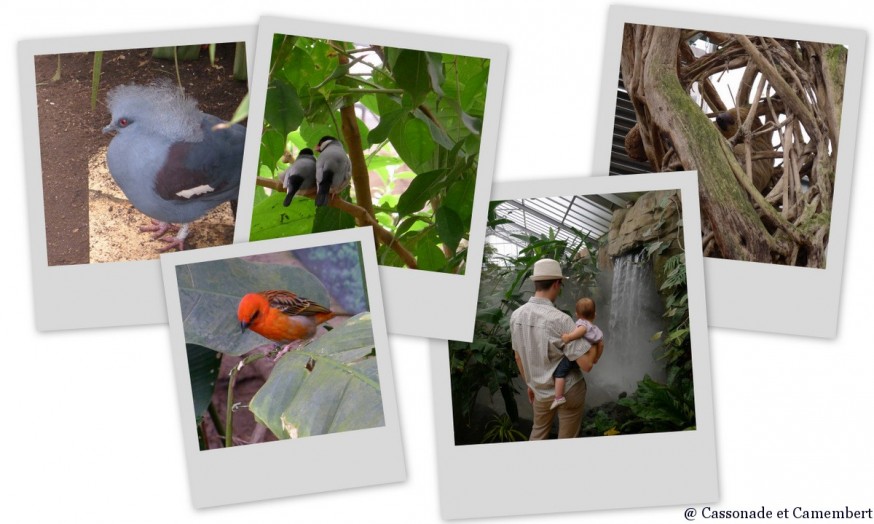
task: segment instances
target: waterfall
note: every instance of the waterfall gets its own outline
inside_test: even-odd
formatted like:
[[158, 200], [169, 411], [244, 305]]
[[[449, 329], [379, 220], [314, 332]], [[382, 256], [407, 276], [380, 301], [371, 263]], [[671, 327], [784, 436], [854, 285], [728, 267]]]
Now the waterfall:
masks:
[[614, 267], [609, 304], [609, 309], [598, 304], [598, 313], [605, 313], [604, 317], [597, 315], [595, 322], [604, 332], [605, 349], [598, 363], [586, 377], [588, 389], [586, 403], [588, 408], [595, 407], [603, 403], [616, 400], [621, 392], [631, 394], [636, 390], [638, 382], [648, 373], [654, 380], [663, 382], [666, 376], [664, 366], [655, 359], [653, 351], [659, 345], [659, 341], [651, 341], [652, 336], [663, 328], [663, 303], [658, 293], [651, 262], [643, 260], [642, 252], [623, 255], [614, 259]]

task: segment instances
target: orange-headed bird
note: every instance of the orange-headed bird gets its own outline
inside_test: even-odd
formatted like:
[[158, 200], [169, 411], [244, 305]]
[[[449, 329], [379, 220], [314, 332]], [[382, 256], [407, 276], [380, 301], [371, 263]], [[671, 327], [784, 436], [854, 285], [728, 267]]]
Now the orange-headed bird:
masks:
[[243, 296], [238, 307], [238, 316], [242, 331], [249, 329], [273, 341], [284, 344], [311, 338], [315, 335], [318, 325], [334, 317], [335, 313], [329, 309], [310, 300], [299, 296], [289, 291], [269, 290]]

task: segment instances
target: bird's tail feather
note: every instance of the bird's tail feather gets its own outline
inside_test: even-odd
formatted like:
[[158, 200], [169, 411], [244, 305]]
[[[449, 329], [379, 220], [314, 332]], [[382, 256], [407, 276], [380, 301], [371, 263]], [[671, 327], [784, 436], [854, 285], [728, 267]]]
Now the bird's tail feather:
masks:
[[323, 206], [327, 204], [330, 189], [332, 184], [333, 172], [328, 170], [324, 171], [322, 179], [319, 185], [315, 203], [318, 206]]
[[288, 207], [292, 201], [294, 196], [302, 184], [303, 182], [303, 178], [299, 176], [292, 176], [290, 178], [288, 190], [287, 195], [284, 200], [283, 205], [284, 207]]

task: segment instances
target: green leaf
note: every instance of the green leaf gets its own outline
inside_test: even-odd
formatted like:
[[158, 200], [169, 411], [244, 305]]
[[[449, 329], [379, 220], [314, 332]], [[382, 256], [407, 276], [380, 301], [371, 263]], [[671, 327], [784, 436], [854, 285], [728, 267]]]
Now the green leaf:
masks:
[[417, 231], [422, 229], [428, 225], [428, 222], [418, 215], [412, 215], [403, 220], [396, 229], [395, 234], [399, 236], [410, 230], [411, 231]]
[[330, 75], [318, 84], [313, 87], [313, 89], [319, 89], [323, 87], [331, 81], [337, 79], [344, 77], [348, 72], [351, 66], [348, 64], [338, 64], [336, 68], [332, 72]]
[[447, 246], [451, 252], [455, 252], [464, 233], [464, 226], [457, 213], [451, 209], [445, 207], [441, 207], [435, 212], [436, 228], [439, 237], [443, 244]]
[[276, 238], [281, 238], [311, 233], [315, 214], [315, 206], [313, 200], [305, 197], [295, 197], [290, 207], [283, 207], [283, 201], [285, 196], [284, 192], [274, 191], [270, 196], [256, 205], [253, 209], [250, 241], [262, 240]]
[[400, 108], [396, 110], [388, 112], [380, 117], [379, 124], [368, 133], [368, 141], [371, 146], [385, 141], [396, 124], [401, 121], [406, 112], [406, 111]]
[[400, 197], [397, 208], [400, 215], [405, 216], [422, 209], [431, 197], [435, 196], [437, 191], [441, 188], [445, 180], [444, 175], [446, 170], [438, 169], [438, 170], [422, 173], [416, 176], [407, 189]]
[[436, 245], [422, 241], [417, 247], [415, 252], [418, 269], [429, 271], [440, 271], [446, 266], [446, 260], [442, 251]]
[[297, 91], [294, 86], [281, 77], [274, 77], [268, 85], [267, 96], [265, 106], [265, 120], [272, 128], [277, 130], [283, 137], [300, 126], [304, 116], [304, 111]]
[[350, 215], [333, 207], [325, 206], [316, 208], [316, 210], [311, 232], [314, 233], [347, 229], [355, 227], [355, 219]]
[[435, 149], [435, 145], [428, 127], [424, 122], [407, 114], [405, 119], [394, 126], [389, 134], [389, 138], [399, 156], [416, 173], [427, 171], [432, 162], [432, 157]]
[[267, 166], [271, 173], [271, 177], [277, 165], [285, 150], [285, 136], [274, 129], [269, 128], [262, 134], [259, 157], [259, 164]]
[[423, 102], [431, 87], [431, 78], [429, 75], [429, 65], [425, 52], [405, 49], [400, 51], [393, 68], [394, 78], [400, 88], [406, 92], [411, 96], [413, 107], [417, 106]]
[[325, 305], [330, 304], [330, 298], [322, 283], [306, 270], [289, 265], [252, 262], [241, 259], [226, 259], [177, 266], [176, 269], [186, 344], [200, 345], [222, 353], [240, 355], [270, 341], [249, 330], [242, 332], [236, 313], [240, 299], [247, 293], [272, 289], [290, 290], [301, 296]]
[[456, 145], [444, 130], [439, 126], [420, 109], [416, 109], [412, 113], [414, 117], [425, 123], [433, 140], [448, 150], [450, 150]]
[[481, 134], [482, 130], [483, 122], [482, 118], [472, 116], [466, 113], [462, 112], [461, 117], [464, 124], [468, 129], [468, 130], [477, 135]]
[[469, 79], [464, 85], [460, 101], [461, 107], [465, 113], [472, 112], [481, 112], [484, 106], [487, 83], [490, 69], [486, 68], [481, 71]]
[[[315, 123], [308, 121], [304, 121], [300, 127], [300, 134], [307, 144], [310, 144], [313, 148], [317, 144], [322, 137], [327, 136], [342, 137], [341, 130], [332, 125]], [[339, 115], [337, 115], [337, 121], [339, 125], [340, 120]]]
[[431, 87], [439, 96], [445, 96], [441, 86], [445, 80], [443, 64], [443, 58], [442, 54], [434, 52], [427, 52], [425, 53], [428, 64], [428, 73], [431, 80]]
[[[465, 228], [469, 227], [471, 220], [473, 208], [474, 195], [476, 183], [476, 176], [468, 176], [456, 181], [450, 185], [442, 202], [442, 206], [447, 207], [456, 212]], [[498, 224], [490, 224], [491, 228]]]
[[193, 398], [195, 416], [198, 424], [201, 418], [208, 407], [215, 389], [216, 380], [218, 376], [221, 363], [221, 354], [201, 345], [187, 343], [186, 348], [189, 374]]
[[238, 123], [248, 118], [250, 100], [249, 97], [249, 92], [244, 97], [240, 103], [232, 116], [231, 120], [223, 125], [229, 126], [232, 124]]
[[[279, 438], [296, 438], [384, 426], [384, 417], [370, 313], [366, 312], [349, 319], [345, 324], [321, 336], [297, 350], [287, 353], [275, 366], [268, 380], [250, 401], [249, 408], [259, 422], [265, 425]], [[315, 364], [309, 372], [307, 365], [311, 358]]]

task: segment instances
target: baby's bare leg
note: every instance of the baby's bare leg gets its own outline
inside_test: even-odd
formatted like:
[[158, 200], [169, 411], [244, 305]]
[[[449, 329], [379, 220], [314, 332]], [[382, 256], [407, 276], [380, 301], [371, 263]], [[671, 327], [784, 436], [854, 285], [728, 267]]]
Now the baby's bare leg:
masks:
[[565, 384], [566, 380], [564, 377], [558, 378], [558, 377], [554, 379], [555, 385], [555, 398], [563, 398], [564, 396]]

